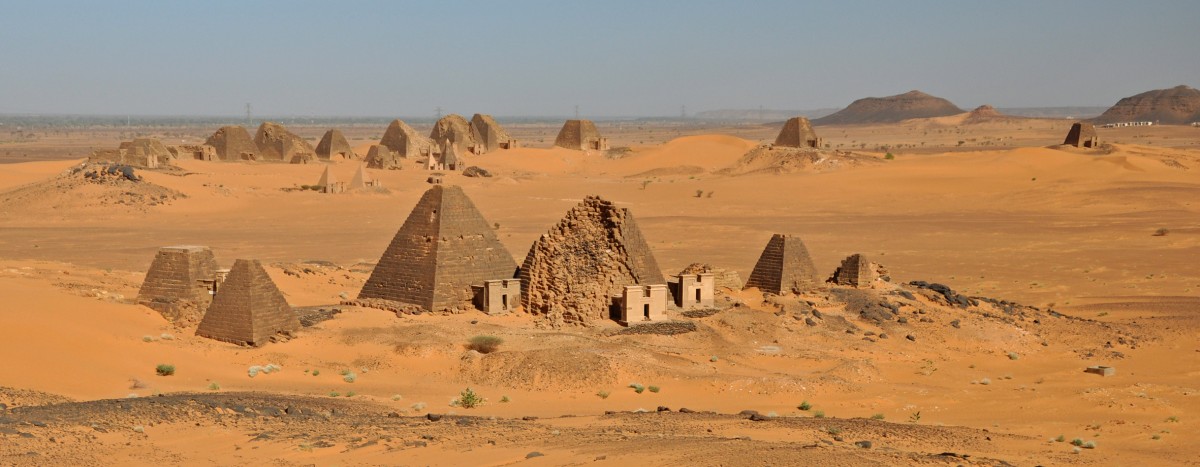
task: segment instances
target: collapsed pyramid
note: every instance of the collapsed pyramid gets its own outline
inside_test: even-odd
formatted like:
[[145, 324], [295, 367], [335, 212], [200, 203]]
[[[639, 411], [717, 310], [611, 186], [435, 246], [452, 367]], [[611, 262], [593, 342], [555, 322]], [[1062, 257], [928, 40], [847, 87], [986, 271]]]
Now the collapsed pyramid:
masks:
[[816, 270], [808, 251], [800, 237], [792, 235], [774, 234], [764, 249], [745, 285], [746, 288], [755, 287], [762, 291], [777, 294], [788, 293], [801, 293], [814, 289], [818, 283]]
[[137, 298], [138, 303], [156, 310], [171, 322], [183, 325], [194, 324], [212, 298], [209, 291], [218, 267], [211, 249], [203, 246], [184, 245], [163, 247], [159, 250], [150, 266]]
[[300, 329], [301, 325], [298, 318], [258, 260], [239, 260], [235, 261], [226, 279], [219, 287], [211, 305], [201, 321], [196, 335], [239, 345], [260, 346], [281, 335], [287, 336]]
[[233, 125], [221, 127], [206, 140], [205, 144], [213, 146], [219, 159], [227, 161], [250, 160], [258, 160], [260, 152], [245, 128], [240, 126]]
[[391, 242], [359, 294], [360, 299], [382, 299], [420, 306], [429, 312], [470, 306], [474, 293], [471, 286], [483, 284], [485, 280], [513, 278], [517, 266], [511, 255], [499, 241], [492, 228], [460, 187], [436, 185], [425, 192]]

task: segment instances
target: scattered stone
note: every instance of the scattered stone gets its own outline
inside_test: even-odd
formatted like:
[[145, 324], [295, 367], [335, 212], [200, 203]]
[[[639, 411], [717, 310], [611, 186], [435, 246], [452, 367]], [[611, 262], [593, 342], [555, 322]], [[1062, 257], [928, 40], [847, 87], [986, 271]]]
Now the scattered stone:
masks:
[[770, 420], [770, 417], [765, 416], [757, 413], [750, 415], [749, 420], [754, 421], [765, 421]]
[[523, 422], [524, 421], [531, 421], [538, 420], [539, 417], [535, 416], [526, 416], [522, 417]]
[[470, 166], [463, 170], [463, 175], [467, 177], [492, 177], [492, 174], [488, 170], [481, 168], [477, 166]]
[[657, 408], [657, 412], [670, 412], [668, 411], [672, 410], [665, 406], [658, 406]]
[[873, 444], [872, 441], [867, 440], [863, 440], [861, 441], [855, 441], [854, 445], [861, 448], [868, 449], [872, 448]]
[[909, 334], [905, 336], [906, 339], [912, 341], [916, 342], [916, 338], [914, 335], [910, 334]]
[[816, 326], [818, 323], [816, 321], [811, 318], [805, 318], [805, 323], [809, 326]]
[[427, 447], [428, 443], [423, 440], [411, 440], [405, 442], [405, 446], [410, 447]]
[[525, 456], [526, 459], [529, 459], [537, 457], [543, 457], [544, 455], [543, 453], [536, 451], [532, 451]]
[[960, 323], [961, 325], [961, 321], [957, 319], [954, 320], [949, 323], [953, 327], [957, 329], [961, 328]]
[[747, 409], [740, 412], [739, 411], [739, 415], [744, 416], [751, 416], [760, 414], [756, 411]]
[[692, 413], [696, 412], [692, 410], [684, 407], [685, 408], [680, 408], [679, 411], [681, 413]]
[[1107, 366], [1092, 366], [1085, 369], [1085, 372], [1088, 373], [1095, 374], [1107, 377], [1115, 375], [1115, 368]]
[[435, 421], [440, 421], [443, 417], [444, 416], [440, 414], [428, 413], [426, 416], [427, 420], [437, 422]]
[[906, 324], [908, 323], [908, 319], [905, 317], [899, 317], [898, 319], [897, 317], [897, 322], [901, 324]]

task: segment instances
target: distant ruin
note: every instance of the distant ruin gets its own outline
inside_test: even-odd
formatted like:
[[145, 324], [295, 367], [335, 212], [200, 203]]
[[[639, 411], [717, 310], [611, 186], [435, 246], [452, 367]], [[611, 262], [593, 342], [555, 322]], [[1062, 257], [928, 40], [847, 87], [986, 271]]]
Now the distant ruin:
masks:
[[554, 145], [563, 148], [579, 150], [606, 150], [610, 149], [608, 139], [600, 135], [599, 131], [593, 122], [589, 120], [567, 120], [557, 136]]
[[804, 117], [793, 117], [786, 122], [777, 137], [774, 144], [776, 146], [802, 148], [800, 147], [815, 148], [821, 148], [823, 143], [822, 139], [818, 137], [809, 120]]
[[476, 154], [482, 154], [493, 151], [503, 149], [513, 149], [518, 147], [518, 142], [509, 135], [494, 119], [491, 115], [481, 114], [474, 114], [470, 122], [470, 126], [475, 144], [471, 151]]
[[455, 145], [468, 151], [472, 150], [476, 143], [470, 124], [465, 118], [457, 114], [449, 114], [438, 120], [433, 127], [429, 136], [429, 140], [445, 145], [444, 142], [448, 140], [450, 144]]
[[1093, 123], [1076, 122], [1072, 126], [1063, 144], [1076, 147], [1091, 148], [1098, 147], [1099, 143], [1097, 133]]
[[122, 142], [116, 150], [95, 150], [89, 158], [89, 162], [112, 162], [140, 168], [154, 169], [163, 166], [172, 165], [176, 155], [155, 138], [139, 138], [131, 141]]
[[376, 169], [399, 170], [403, 168], [402, 158], [398, 153], [383, 145], [372, 145], [369, 150], [365, 159], [367, 167]]
[[498, 239], [493, 229], [460, 187], [438, 185], [428, 189], [414, 208], [385, 251], [359, 294], [359, 299], [381, 299], [419, 306], [426, 311], [452, 310], [472, 306], [475, 296], [472, 286], [484, 284], [488, 280], [514, 278], [517, 264]]
[[359, 165], [348, 187], [349, 190], [360, 190], [370, 188], [374, 188], [383, 187], [379, 180], [372, 179], [361, 165]]
[[380, 145], [385, 146], [401, 158], [414, 158], [430, 155], [433, 151], [434, 141], [421, 135], [403, 121], [397, 119], [390, 123], [380, 141]]
[[598, 197], [589, 196], [580, 204], [570, 209], [562, 220], [539, 238], [531, 247], [520, 270], [522, 302], [526, 312], [548, 320], [551, 325], [572, 324], [586, 324], [593, 321], [610, 319], [610, 308], [614, 298], [623, 295], [625, 286], [665, 284], [664, 277], [631, 213], [626, 209]]
[[347, 160], [356, 158], [354, 151], [345, 138], [341, 131], [337, 129], [330, 129], [324, 135], [317, 146], [315, 152], [317, 157], [322, 160], [341, 159]]
[[449, 140], [444, 140], [439, 151], [429, 155], [426, 162], [426, 169], [440, 171], [457, 171], [462, 169], [463, 165], [458, 146]]
[[775, 294], [808, 292], [816, 288], [818, 284], [817, 273], [808, 251], [800, 237], [792, 235], [774, 234], [767, 244], [745, 284], [745, 288], [755, 287], [764, 292]]
[[188, 325], [197, 323], [210, 302], [216, 286], [216, 276], [219, 269], [211, 249], [204, 246], [185, 245], [161, 247], [150, 266], [137, 296], [137, 303], [158, 311], [170, 322], [180, 325]]
[[260, 159], [260, 151], [245, 128], [236, 125], [221, 127], [204, 142], [214, 148], [219, 159], [225, 161], [243, 161]]
[[174, 155], [175, 159], [181, 159], [210, 161], [219, 160], [215, 148], [207, 144], [201, 144], [199, 145], [181, 145], [169, 146], [168, 150]]
[[322, 193], [327, 193], [331, 194], [342, 193], [346, 191], [346, 186], [344, 182], [337, 181], [333, 174], [331, 172], [329, 166], [325, 167], [321, 177], [317, 185]]
[[306, 140], [290, 132], [282, 125], [272, 122], [264, 122], [259, 126], [254, 139], [254, 144], [258, 149], [262, 160], [268, 160], [301, 163], [312, 160], [315, 156], [315, 150]]
[[678, 275], [695, 275], [707, 273], [711, 273], [714, 278], [714, 288], [721, 288], [733, 290], [741, 290], [744, 284], [739, 274], [735, 271], [727, 269], [714, 267], [710, 264], [692, 263], [680, 271]]
[[258, 260], [237, 259], [233, 265], [196, 330], [196, 335], [234, 344], [258, 347], [274, 340], [285, 340], [301, 328], [300, 321]]

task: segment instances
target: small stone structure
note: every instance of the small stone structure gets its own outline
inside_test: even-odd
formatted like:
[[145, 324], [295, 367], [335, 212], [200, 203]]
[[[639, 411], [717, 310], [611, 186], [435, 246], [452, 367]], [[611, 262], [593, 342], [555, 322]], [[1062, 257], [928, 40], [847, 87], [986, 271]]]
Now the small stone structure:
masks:
[[298, 163], [315, 158], [315, 150], [306, 140], [290, 132], [282, 125], [272, 122], [263, 122], [259, 127], [254, 138], [254, 142], [259, 151], [262, 160], [284, 161]]
[[450, 310], [471, 306], [474, 296], [473, 286], [488, 280], [514, 278], [517, 264], [498, 239], [493, 229], [460, 187], [438, 185], [428, 189], [414, 208], [387, 248], [359, 294], [359, 299], [381, 299], [419, 306], [428, 311]]
[[777, 137], [774, 144], [776, 146], [802, 148], [821, 148], [823, 143], [822, 139], [818, 137], [809, 120], [804, 117], [794, 117], [787, 120]]
[[164, 145], [156, 139], [150, 138], [140, 138], [130, 141], [122, 142], [116, 150], [96, 150], [89, 158], [89, 162], [112, 162], [140, 168], [154, 169], [163, 166], [171, 165], [176, 156]]
[[234, 344], [257, 347], [272, 341], [290, 338], [301, 326], [300, 321], [258, 260], [237, 259], [215, 296], [196, 331], [196, 335]]
[[365, 161], [367, 167], [376, 169], [399, 170], [403, 168], [402, 159], [398, 153], [383, 145], [372, 145], [368, 151]]
[[816, 288], [818, 283], [816, 270], [806, 247], [800, 237], [792, 235], [774, 234], [763, 251], [746, 283], [745, 288], [756, 287], [762, 291], [775, 294], [808, 292]]
[[235, 125], [221, 127], [206, 140], [205, 144], [214, 147], [218, 158], [225, 161], [243, 161], [260, 159], [260, 151], [245, 128]]
[[714, 276], [714, 289], [742, 290], [744, 284], [739, 275], [736, 271], [714, 267], [710, 264], [696, 263], [692, 263], [679, 272], [679, 275], [691, 275], [703, 273], [712, 273]]
[[495, 279], [485, 280], [482, 286], [476, 286], [477, 300], [476, 306], [482, 311], [490, 315], [505, 314], [516, 309], [520, 301], [520, 280], [513, 278], [506, 279]]
[[711, 273], [700, 273], [698, 274], [681, 274], [676, 276], [677, 286], [675, 297], [675, 304], [684, 310], [699, 309], [710, 309], [714, 307], [715, 295], [715, 275]]
[[827, 281], [837, 285], [861, 288], [869, 288], [875, 280], [880, 277], [878, 271], [879, 267], [874, 263], [870, 262], [866, 256], [862, 254], [854, 254], [845, 258]]
[[354, 159], [356, 155], [340, 130], [336, 129], [329, 129], [323, 136], [316, 148], [315, 152], [317, 157], [322, 160], [341, 159]]
[[1090, 366], [1085, 369], [1085, 372], [1095, 374], [1106, 377], [1115, 375], [1115, 368], [1107, 366]]
[[357, 169], [350, 183], [349, 188], [351, 190], [357, 190], [382, 187], [381, 182], [370, 177], [363, 167], [360, 165]]
[[[400, 158], [414, 158], [430, 155], [433, 151], [434, 142], [418, 133], [403, 121], [398, 119], [391, 122], [381, 139], [380, 145], [388, 148]], [[391, 167], [372, 167], [376, 168], [393, 168]]]
[[612, 297], [621, 295], [625, 286], [662, 284], [666, 281], [630, 211], [598, 197], [589, 196], [580, 204], [569, 210], [563, 219], [533, 244], [520, 269], [523, 308], [526, 312], [545, 319], [553, 326], [565, 324], [586, 324], [593, 321], [610, 319]]
[[426, 180], [427, 183], [434, 185], [442, 185], [443, 181], [444, 174], [440, 173], [432, 173]]
[[331, 194], [342, 193], [346, 191], [346, 186], [344, 182], [337, 181], [331, 172], [329, 167], [325, 167], [321, 177], [317, 185], [322, 193], [327, 193]]
[[1098, 136], [1093, 124], [1080, 122], [1076, 122], [1072, 126], [1063, 144], [1078, 147], [1091, 148], [1098, 147]]
[[168, 149], [173, 155], [175, 159], [186, 159], [208, 161], [219, 160], [214, 147], [207, 144], [201, 144], [199, 145], [183, 145], [169, 146]]
[[640, 322], [665, 320], [669, 293], [668, 286], [664, 284], [656, 284], [652, 285], [632, 285], [623, 287], [618, 316], [615, 321], [625, 326]]
[[481, 114], [474, 114], [470, 122], [470, 127], [475, 144], [471, 151], [476, 154], [483, 154], [492, 151], [502, 149], [512, 149], [517, 147], [517, 143], [494, 119], [491, 115]]
[[182, 325], [193, 324], [198, 321], [211, 300], [216, 286], [218, 267], [211, 249], [205, 246], [184, 245], [162, 247], [155, 256], [137, 296], [137, 303], [156, 310], [169, 321]]
[[454, 171], [461, 170], [463, 165], [457, 144], [453, 143], [449, 140], [443, 140], [440, 151], [432, 154], [428, 158], [426, 164], [426, 170], [445, 170]]
[[589, 120], [567, 120], [557, 136], [554, 145], [558, 147], [580, 150], [608, 150], [609, 146], [608, 139], [601, 136], [597, 128], [593, 122]]

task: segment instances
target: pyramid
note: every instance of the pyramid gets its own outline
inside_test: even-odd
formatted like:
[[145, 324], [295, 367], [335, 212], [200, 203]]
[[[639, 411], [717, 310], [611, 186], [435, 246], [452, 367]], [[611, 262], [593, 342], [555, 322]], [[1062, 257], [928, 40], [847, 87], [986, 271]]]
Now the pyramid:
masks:
[[345, 185], [337, 180], [331, 172], [329, 167], [325, 167], [321, 177], [317, 185], [323, 193], [340, 193], [345, 191]]
[[239, 260], [235, 262], [226, 279], [219, 287], [216, 295], [196, 331], [196, 335], [239, 345], [261, 346], [281, 334], [287, 336], [300, 329], [301, 325], [298, 318], [258, 260]]
[[[381, 139], [380, 145], [385, 146], [402, 158], [414, 158], [431, 152], [433, 145], [433, 141], [420, 135], [411, 127], [404, 122], [398, 119], [391, 122]], [[387, 167], [375, 167], [379, 168], [389, 168]]]
[[431, 131], [429, 139], [435, 142], [440, 142], [448, 140], [453, 144], [457, 144], [461, 148], [470, 149], [477, 143], [474, 139], [470, 125], [466, 119], [457, 114], [449, 114], [438, 120]]
[[607, 139], [602, 137], [594, 123], [589, 120], [567, 120], [557, 136], [554, 145], [562, 148], [581, 150], [608, 150]]
[[831, 282], [838, 285], [856, 287], [870, 287], [872, 283], [878, 276], [876, 272], [876, 266], [871, 263], [864, 254], [853, 254], [842, 261], [841, 265], [837, 268], [832, 276], [827, 282]]
[[221, 127], [207, 139], [205, 144], [213, 146], [219, 159], [224, 161], [255, 160], [259, 158], [260, 152], [245, 128], [236, 125]]
[[307, 141], [297, 135], [293, 134], [282, 125], [272, 122], [264, 122], [259, 126], [254, 139], [254, 143], [257, 147], [263, 160], [293, 161], [293, 159], [302, 160], [316, 152]]
[[774, 145], [777, 146], [803, 148], [820, 148], [822, 141], [816, 134], [809, 120], [804, 117], [793, 117], [786, 122], [776, 139]]
[[787, 292], [794, 293], [802, 293], [813, 289], [818, 285], [816, 269], [802, 240], [798, 236], [778, 234], [774, 234], [763, 251], [746, 283], [745, 288], [755, 287], [764, 292], [779, 294]]
[[352, 179], [348, 188], [352, 190], [360, 189], [364, 189], [370, 186], [375, 186], [375, 184], [369, 177], [362, 166], [360, 165], [357, 169]]
[[334, 129], [330, 129], [324, 135], [317, 146], [315, 151], [318, 158], [324, 160], [328, 160], [336, 158], [341, 159], [352, 159], [356, 157], [355, 153], [340, 130]]
[[1098, 137], [1094, 125], [1089, 123], [1076, 122], [1072, 126], [1063, 144], [1078, 147], [1092, 148], [1098, 146]]
[[486, 280], [513, 278], [516, 270], [516, 263], [498, 239], [493, 229], [460, 187], [435, 185], [425, 192], [391, 242], [359, 294], [360, 299], [381, 299], [416, 305], [430, 312], [469, 306], [474, 296], [471, 285], [481, 285]]
[[546, 319], [553, 325], [586, 323], [608, 319], [613, 296], [622, 295], [625, 286], [666, 284], [666, 280], [630, 212], [598, 197], [588, 197], [580, 204], [571, 209], [559, 223], [535, 242], [526, 257], [520, 271], [523, 305], [527, 312]]
[[382, 169], [399, 170], [403, 168], [402, 160], [398, 153], [383, 145], [372, 145], [368, 151], [365, 161], [368, 168]]
[[481, 154], [507, 147], [507, 146], [512, 139], [504, 129], [497, 123], [491, 115], [479, 114], [474, 114], [470, 123], [470, 127], [476, 144], [476, 153]]
[[211, 249], [201, 246], [184, 245], [163, 247], [157, 253], [139, 290], [137, 302], [156, 310], [171, 322], [182, 324], [194, 323], [212, 298], [209, 292], [218, 267]]

